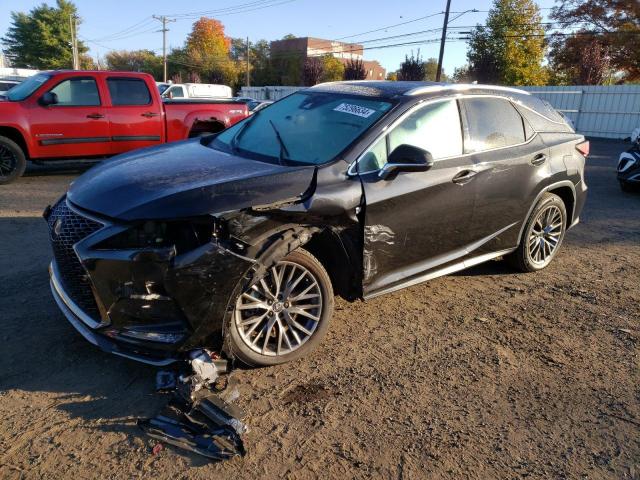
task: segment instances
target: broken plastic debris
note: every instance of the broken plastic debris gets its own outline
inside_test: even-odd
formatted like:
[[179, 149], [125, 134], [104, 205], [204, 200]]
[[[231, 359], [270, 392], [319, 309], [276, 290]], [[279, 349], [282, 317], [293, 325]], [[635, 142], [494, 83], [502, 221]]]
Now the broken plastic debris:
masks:
[[[206, 350], [196, 350], [191, 352], [189, 361], [192, 371], [191, 375], [167, 371], [159, 371], [156, 376], [156, 386], [158, 391], [168, 391], [172, 390], [176, 393], [158, 416], [144, 420], [138, 420], [139, 427], [152, 438], [199, 454], [215, 460], [222, 460], [245, 454], [244, 446], [240, 435], [246, 432], [247, 428], [242, 421], [244, 414], [240, 409], [214, 394], [209, 388], [216, 387], [218, 379], [226, 379], [225, 385], [229, 385], [229, 377], [225, 375], [229, 370], [229, 362]], [[231, 399], [237, 398], [237, 387], [225, 397]], [[152, 450], [154, 456], [162, 447], [160, 442]]]
[[176, 389], [177, 383], [177, 376], [175, 372], [167, 371], [158, 371], [156, 375], [156, 390], [159, 392], [163, 392], [172, 391]]
[[228, 360], [218, 358], [214, 358], [213, 354], [205, 350], [194, 350], [190, 355], [190, 361], [193, 372], [191, 384], [200, 388], [195, 388], [196, 391], [203, 387], [209, 387], [215, 383], [220, 374], [227, 373], [229, 369], [229, 364]]
[[[229, 416], [229, 412], [221, 409], [212, 398], [205, 396], [200, 400], [192, 404], [176, 396], [169, 403], [157, 417], [138, 421], [138, 425], [146, 434], [155, 439], [199, 454], [215, 460], [225, 460], [237, 455], [243, 456], [245, 452], [243, 442], [237, 430], [238, 426], [245, 427], [240, 420]], [[215, 398], [214, 394], [208, 393], [211, 397]]]
[[158, 454], [163, 450], [163, 446], [161, 443], [157, 443], [152, 449], [152, 453], [154, 456]]

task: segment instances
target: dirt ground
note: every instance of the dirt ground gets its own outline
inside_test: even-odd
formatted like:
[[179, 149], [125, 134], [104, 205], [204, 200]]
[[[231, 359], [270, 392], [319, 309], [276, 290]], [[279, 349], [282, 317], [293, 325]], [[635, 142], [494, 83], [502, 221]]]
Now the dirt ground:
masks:
[[321, 347], [305, 359], [280, 367], [235, 371], [241, 393], [237, 403], [246, 410], [250, 431], [245, 437], [248, 456], [216, 465], [169, 447], [154, 456], [149, 451], [154, 442], [143, 436], [134, 423], [138, 417], [154, 416], [167, 398], [154, 392], [155, 369], [103, 353], [82, 339], [60, 314], [50, 294], [47, 271], [50, 253], [42, 209], [62, 194], [78, 172], [41, 168], [12, 185], [0, 187], [0, 478], [371, 478], [640, 478], [640, 364], [638, 356], [640, 336], [640, 194], [622, 194], [615, 179], [615, 164], [623, 142], [593, 142], [587, 169], [589, 196], [580, 225], [568, 233], [562, 250], [550, 268], [535, 274], [517, 274], [498, 261], [365, 302], [350, 304], [339, 299], [330, 332]]

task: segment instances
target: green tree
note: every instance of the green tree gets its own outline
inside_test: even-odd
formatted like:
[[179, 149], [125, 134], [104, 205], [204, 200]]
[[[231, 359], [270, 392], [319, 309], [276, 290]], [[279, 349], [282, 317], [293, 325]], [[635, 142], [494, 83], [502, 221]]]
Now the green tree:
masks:
[[362, 60], [360, 59], [349, 59], [345, 65], [344, 76], [344, 80], [363, 80], [367, 78], [367, 73]]
[[339, 59], [334, 56], [330, 54], [326, 54], [321, 57], [323, 68], [323, 72], [320, 78], [321, 83], [322, 82], [341, 81], [344, 76], [345, 66]]
[[640, 40], [640, 2], [631, 0], [557, 0], [557, 6], [552, 10], [551, 18], [567, 28], [576, 28], [575, 36], [553, 35], [551, 39], [550, 61], [556, 76], [570, 84], [584, 84], [588, 82], [601, 83], [609, 79], [614, 72], [621, 76], [621, 81], [640, 81], [640, 49], [637, 44]]
[[[258, 86], [273, 85], [276, 81], [276, 76], [271, 63], [270, 54], [270, 43], [263, 39], [256, 42], [250, 42], [249, 51], [249, 59], [250, 77], [251, 85]], [[238, 75], [238, 86], [246, 85], [246, 49], [247, 51], [246, 39], [234, 38], [231, 41], [230, 54], [231, 58], [237, 63]]]
[[452, 76], [451, 81], [455, 83], [469, 83], [472, 81], [470, 76], [469, 67], [468, 65], [465, 65], [461, 67], [456, 67]]
[[[77, 16], [76, 6], [68, 0], [57, 0], [55, 7], [50, 7], [46, 4], [42, 4], [32, 9], [29, 13], [17, 12], [11, 12], [11, 24], [2, 40], [6, 47], [4, 52], [10, 60], [12, 65], [19, 68], [54, 69], [72, 68], [71, 35], [70, 16]], [[83, 42], [78, 41], [78, 46], [82, 68], [92, 67], [93, 63], [86, 53], [88, 49]], [[80, 18], [75, 21], [80, 25]]]
[[478, 26], [472, 31], [467, 55], [470, 75], [481, 83], [492, 83], [512, 85], [541, 85], [547, 82], [547, 71], [542, 64], [545, 52], [545, 32], [542, 26], [539, 8], [533, 0], [495, 0], [484, 26]]
[[[435, 58], [430, 58], [424, 62], [424, 66], [425, 74], [424, 80], [431, 81], [436, 81], [437, 68], [438, 64], [438, 60]], [[449, 77], [448, 77], [445, 72], [442, 68], [441, 77], [441, 81], [446, 82], [450, 81]]]
[[397, 80], [406, 81], [421, 81], [425, 79], [425, 64], [422, 60], [419, 49], [415, 57], [412, 51], [411, 56], [405, 55], [405, 61], [401, 62], [400, 68], [397, 73]]
[[163, 75], [163, 63], [162, 58], [150, 50], [141, 50], [131, 51], [122, 50], [108, 52], [105, 57], [107, 69], [112, 70], [144, 72], [153, 75], [156, 80], [161, 80]]

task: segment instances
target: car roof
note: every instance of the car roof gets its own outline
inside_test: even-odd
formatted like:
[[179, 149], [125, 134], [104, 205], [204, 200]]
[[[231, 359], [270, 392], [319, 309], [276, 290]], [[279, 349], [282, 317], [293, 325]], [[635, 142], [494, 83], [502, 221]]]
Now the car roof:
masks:
[[408, 100], [412, 97], [421, 96], [435, 96], [452, 93], [465, 93], [492, 94], [529, 95], [526, 91], [508, 87], [476, 84], [456, 84], [437, 82], [415, 81], [346, 81], [342, 82], [332, 82], [320, 84], [310, 88], [310, 90], [332, 93], [341, 93], [389, 99], [396, 99], [403, 98]]
[[114, 76], [133, 76], [138, 77], [143, 75], [146, 76], [151, 76], [150, 74], [143, 72], [123, 71], [101, 70], [68, 70], [62, 69], [60, 70], [54, 70], [39, 72], [51, 75], [52, 74], [71, 74], [79, 76], [83, 76], [89, 74], [93, 75]]

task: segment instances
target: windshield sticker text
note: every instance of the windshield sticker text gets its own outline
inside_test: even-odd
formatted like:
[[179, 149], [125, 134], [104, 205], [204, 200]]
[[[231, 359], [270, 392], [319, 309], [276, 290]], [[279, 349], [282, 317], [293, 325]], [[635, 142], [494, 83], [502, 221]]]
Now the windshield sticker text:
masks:
[[375, 110], [352, 104], [342, 103], [335, 108], [334, 107], [334, 111], [336, 111], [350, 114], [365, 118], [369, 117], [376, 112]]

